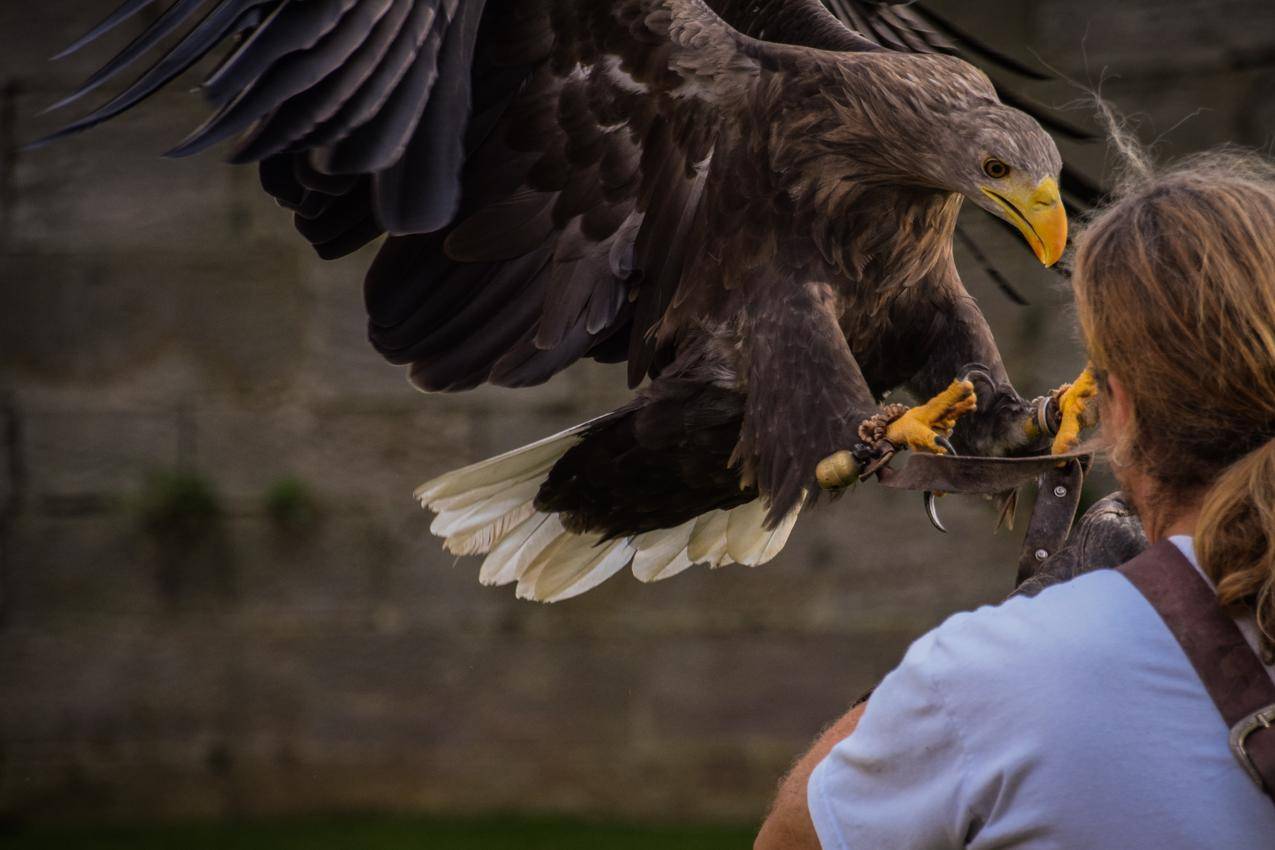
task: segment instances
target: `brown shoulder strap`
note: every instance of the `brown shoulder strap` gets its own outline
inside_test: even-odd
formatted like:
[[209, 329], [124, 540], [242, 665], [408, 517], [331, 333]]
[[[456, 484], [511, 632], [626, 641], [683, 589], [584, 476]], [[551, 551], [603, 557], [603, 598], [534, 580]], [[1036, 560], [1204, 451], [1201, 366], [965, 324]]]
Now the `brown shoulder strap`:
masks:
[[1120, 571], [1148, 599], [1177, 639], [1230, 730], [1230, 746], [1240, 764], [1275, 804], [1275, 685], [1237, 627], [1221, 608], [1212, 589], [1172, 542], [1161, 541], [1121, 567]]

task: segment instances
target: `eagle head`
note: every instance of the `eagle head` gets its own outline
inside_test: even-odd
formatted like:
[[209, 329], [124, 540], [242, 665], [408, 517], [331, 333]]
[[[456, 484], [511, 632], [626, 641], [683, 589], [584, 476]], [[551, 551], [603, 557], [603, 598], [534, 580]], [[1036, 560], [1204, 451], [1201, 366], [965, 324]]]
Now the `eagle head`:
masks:
[[[827, 109], [807, 110], [794, 121], [793, 113], [809, 100], [801, 96], [788, 97], [789, 106], [778, 114], [783, 123], [774, 134], [783, 141], [777, 172], [807, 174], [809, 184], [824, 188], [845, 180], [855, 184], [908, 186], [960, 195], [1018, 229], [1044, 266], [1057, 264], [1067, 244], [1068, 223], [1059, 188], [1062, 158], [1053, 140], [1033, 117], [1000, 101], [989, 77], [959, 58], [944, 55], [881, 53], [838, 55], [835, 65], [821, 68], [817, 95]], [[836, 201], [836, 192], [823, 193]]]
[[951, 113], [948, 132], [937, 135], [935, 141], [943, 147], [942, 155], [931, 160], [939, 165], [937, 179], [944, 189], [962, 194], [972, 202], [1017, 228], [1044, 266], [1053, 266], [1061, 257], [1067, 244], [1068, 222], [1059, 187], [1062, 160], [1054, 141], [1031, 116], [996, 101]]

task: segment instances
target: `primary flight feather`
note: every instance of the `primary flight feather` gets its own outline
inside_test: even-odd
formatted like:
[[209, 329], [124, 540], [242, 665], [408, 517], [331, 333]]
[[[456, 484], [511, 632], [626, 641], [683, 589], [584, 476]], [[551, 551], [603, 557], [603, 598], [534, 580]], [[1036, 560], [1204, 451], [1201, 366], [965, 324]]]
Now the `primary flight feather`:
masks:
[[[856, 0], [830, 3], [856, 32], [816, 0], [177, 0], [63, 105], [93, 90], [185, 27], [153, 64], [108, 102], [54, 136], [78, 132], [131, 108], [225, 42], [231, 46], [201, 87], [215, 112], [170, 153], [183, 156], [233, 138], [232, 162], [258, 162], [263, 187], [296, 216], [296, 227], [324, 258], [342, 256], [387, 233], [364, 283], [371, 343], [428, 392], [540, 384], [581, 358], [627, 363], [633, 402], [575, 429], [423, 484], [416, 496], [438, 515], [432, 527], [457, 554], [486, 554], [479, 578], [545, 601], [574, 596], [628, 566], [643, 581], [669, 577], [693, 564], [764, 563], [781, 550], [801, 509], [817, 500], [819, 461], [852, 446], [865, 463], [894, 448], [939, 451], [947, 435], [959, 450], [986, 455], [1042, 451], [1049, 446], [1029, 404], [1012, 388], [988, 326], [958, 277], [951, 247], [961, 205], [970, 201], [1019, 231], [1043, 265], [1053, 265], [1065, 250], [1067, 226], [1060, 185], [1083, 192], [1037, 119], [1005, 103], [984, 71], [935, 49], [951, 26], [918, 8]], [[80, 47], [153, 2], [131, 0], [73, 46]], [[900, 386], [932, 402], [909, 410], [878, 407], [881, 397]]]

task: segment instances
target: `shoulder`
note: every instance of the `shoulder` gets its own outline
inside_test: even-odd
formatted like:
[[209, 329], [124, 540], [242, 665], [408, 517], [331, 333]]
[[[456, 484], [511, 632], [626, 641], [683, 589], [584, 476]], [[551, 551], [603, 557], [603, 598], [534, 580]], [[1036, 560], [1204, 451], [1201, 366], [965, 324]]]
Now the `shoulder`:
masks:
[[920, 640], [933, 643], [940, 655], [963, 652], [967, 648], [977, 647], [981, 651], [998, 648], [1007, 656], [1016, 655], [1065, 635], [1086, 642], [1118, 638], [1119, 625], [1126, 615], [1142, 609], [1154, 614], [1136, 589], [1116, 570], [1098, 570], [1048, 588], [1033, 597], [1016, 596], [1000, 603], [953, 615]]
[[1050, 588], [1031, 598], [1015, 597], [999, 605], [955, 615], [915, 643], [903, 663], [920, 666], [953, 712], [963, 715], [959, 720], [976, 722], [991, 706], [1030, 703], [1039, 709], [1044, 699], [1053, 698], [1065, 703], [1101, 684], [1113, 669], [1133, 667], [1149, 650], [1164, 642], [1164, 651], [1171, 651], [1173, 639], [1151, 606], [1119, 572], [1103, 569]]
[[[823, 837], [830, 823], [870, 838], [859, 846], [964, 846], [975, 833], [986, 846], [1018, 846], [1034, 835], [1042, 846], [1078, 847], [1129, 844], [1111, 836], [1125, 836], [1131, 822], [1143, 824], [1145, 846], [1206, 846], [1207, 842], [1180, 840], [1182, 831], [1203, 822], [1198, 782], [1148, 782], [1148, 777], [1179, 776], [1184, 763], [1215, 779], [1207, 805], [1225, 807], [1251, 789], [1225, 746], [1225, 727], [1184, 654], [1153, 608], [1119, 571], [1102, 570], [1047, 589], [1034, 598], [1019, 598], [952, 617], [914, 643], [903, 661], [872, 695], [858, 730], [836, 747], [811, 784], [811, 808]], [[1225, 820], [1241, 833], [1250, 829], [1243, 815]]]
[[[1188, 677], [1191, 671], [1172, 659], [1172, 639], [1148, 604], [1120, 573], [1107, 570], [1085, 575], [1030, 598], [1019, 598], [954, 616], [916, 641], [871, 697], [857, 731], [837, 745], [810, 781], [811, 810], [821, 837], [833, 836], [825, 846], [849, 846], [835, 840], [843, 828], [853, 832], [863, 846], [962, 846], [974, 832], [1003, 837], [1029, 830], [1087, 823], [1084, 811], [1114, 799], [1130, 770], [1142, 770], [1148, 754], [1110, 761], [1147, 741], [1138, 731], [1155, 726], [1154, 695], [1164, 693], [1165, 676]], [[1094, 846], [1090, 841], [1063, 842], [1056, 846]], [[1064, 810], [1077, 812], [1072, 822], [1058, 813]], [[1170, 643], [1157, 650], [1161, 636]]]

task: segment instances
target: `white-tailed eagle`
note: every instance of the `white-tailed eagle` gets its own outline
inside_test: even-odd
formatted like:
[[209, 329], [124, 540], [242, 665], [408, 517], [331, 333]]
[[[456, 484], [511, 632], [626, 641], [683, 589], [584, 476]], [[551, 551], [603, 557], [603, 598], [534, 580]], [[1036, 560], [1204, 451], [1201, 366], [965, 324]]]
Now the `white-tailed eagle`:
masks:
[[[694, 564], [763, 563], [780, 551], [800, 511], [818, 498], [817, 469], [822, 459], [848, 449], [858, 463], [823, 471], [836, 484], [893, 448], [941, 452], [947, 436], [959, 451], [987, 456], [1047, 451], [1034, 405], [1014, 391], [986, 322], [958, 276], [952, 244], [962, 203], [973, 203], [1016, 229], [1045, 266], [1061, 258], [1067, 236], [1060, 153], [1037, 119], [1002, 100], [986, 73], [960, 58], [936, 51], [927, 24], [961, 35], [919, 7], [854, 0], [805, 0], [171, 0], [139, 37], [67, 100], [88, 93], [174, 33], [182, 33], [132, 85], [64, 132], [77, 132], [130, 108], [224, 43], [231, 46], [201, 86], [215, 113], [171, 153], [182, 156], [234, 137], [231, 162], [258, 163], [264, 189], [296, 214], [296, 227], [322, 257], [340, 257], [387, 233], [364, 284], [372, 345], [427, 392], [540, 384], [581, 358], [627, 363], [632, 403], [565, 433], [429, 481], [416, 496], [439, 515], [431, 528], [458, 554], [486, 554], [480, 578], [544, 601], [574, 596], [629, 565], [643, 581], [668, 577]], [[128, 0], [77, 48], [155, 0]], [[909, 409], [879, 401], [900, 386], [931, 402]]]

